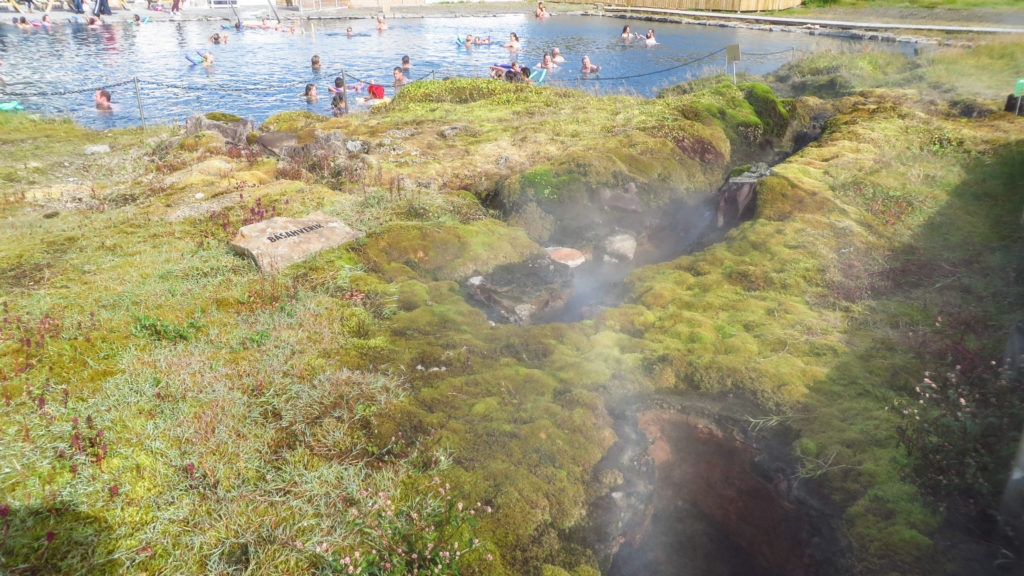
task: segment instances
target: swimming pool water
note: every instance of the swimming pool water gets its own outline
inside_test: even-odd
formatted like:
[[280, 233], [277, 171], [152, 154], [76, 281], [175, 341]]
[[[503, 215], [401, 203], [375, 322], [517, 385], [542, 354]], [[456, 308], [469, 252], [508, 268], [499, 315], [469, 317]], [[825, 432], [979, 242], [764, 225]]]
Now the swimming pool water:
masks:
[[[908, 51], [906, 46], [801, 34], [662, 23], [596, 16], [559, 16], [539, 21], [528, 15], [506, 15], [489, 17], [391, 19], [387, 31], [377, 32], [373, 19], [325, 20], [301, 23], [305, 33], [290, 34], [271, 30], [223, 30], [220, 22], [156, 22], [139, 25], [115, 23], [92, 28], [70, 22], [24, 32], [10, 25], [0, 26], [0, 72], [8, 84], [0, 92], [0, 101], [20, 100], [29, 111], [73, 116], [82, 124], [97, 128], [134, 126], [140, 123], [133, 83], [112, 87], [114, 113], [98, 113], [93, 102], [93, 89], [138, 78], [147, 123], [180, 122], [195, 112], [225, 111], [260, 121], [280, 111], [306, 109], [329, 115], [330, 97], [327, 88], [342, 68], [349, 75], [382, 84], [393, 94], [392, 69], [408, 54], [413, 64], [411, 78], [458, 76], [484, 77], [490, 64], [517, 61], [532, 68], [556, 45], [567, 61], [548, 74], [547, 84], [610, 93], [623, 92], [652, 97], [661, 89], [706, 73], [725, 70], [725, 52], [691, 65], [678, 66], [732, 44], [739, 44], [745, 55], [737, 70], [758, 73], [770, 72], [800, 52], [862, 49], [867, 46]], [[640, 42], [624, 43], [619, 36], [623, 25], [641, 33], [653, 27], [659, 44], [649, 47]], [[455, 40], [468, 34], [493, 38], [497, 43], [468, 50], [457, 46]], [[211, 69], [190, 64], [185, 57], [207, 49], [216, 57]], [[582, 80], [580, 61], [585, 54], [602, 69], [598, 75]], [[513, 30], [521, 37], [522, 50], [514, 54], [501, 47]], [[319, 101], [308, 105], [301, 96], [306, 82], [318, 85]], [[214, 45], [207, 39], [215, 32], [229, 34], [229, 43]], [[320, 54], [323, 68], [317, 74], [310, 69], [310, 57]], [[60, 12], [52, 14], [58, 22], [66, 17]], [[351, 38], [345, 31], [350, 25], [355, 31]]]

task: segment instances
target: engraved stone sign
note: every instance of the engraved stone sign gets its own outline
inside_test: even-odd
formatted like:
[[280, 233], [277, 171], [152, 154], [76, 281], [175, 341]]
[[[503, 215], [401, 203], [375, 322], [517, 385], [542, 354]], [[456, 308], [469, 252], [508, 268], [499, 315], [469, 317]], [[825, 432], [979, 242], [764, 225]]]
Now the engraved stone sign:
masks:
[[315, 212], [299, 219], [277, 217], [241, 228], [231, 244], [233, 249], [251, 258], [260, 270], [267, 273], [275, 273], [322, 250], [333, 248], [362, 237], [363, 233], [348, 226], [344, 223], [320, 212]]

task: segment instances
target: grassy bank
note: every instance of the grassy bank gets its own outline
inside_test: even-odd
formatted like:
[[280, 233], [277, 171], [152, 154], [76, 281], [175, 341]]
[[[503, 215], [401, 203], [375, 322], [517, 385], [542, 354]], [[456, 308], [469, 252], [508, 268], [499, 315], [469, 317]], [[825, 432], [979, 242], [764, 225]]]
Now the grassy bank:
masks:
[[[1003, 113], [972, 120], [957, 115], [964, 101], [994, 109], [1003, 83], [969, 84], [970, 77], [1006, 76], [1021, 45], [1007, 43], [911, 61], [869, 54], [813, 56], [767, 80], [798, 100], [777, 100], [764, 85], [708, 82], [650, 101], [464, 80], [418, 83], [367, 116], [327, 119], [295, 112], [268, 121], [308, 139], [333, 128], [368, 145], [369, 153], [336, 158], [312, 155], [294, 163], [259, 157], [214, 135], [183, 136], [174, 130], [94, 132], [21, 114], [0, 116], [1, 241], [0, 442], [0, 568], [13, 573], [293, 573], [596, 574], [596, 559], [578, 533], [589, 501], [616, 481], [590, 472], [614, 439], [605, 403], [655, 390], [695, 394], [744, 393], [798, 431], [799, 480], [820, 483], [839, 507], [860, 574], [955, 574], [990, 551], [963, 534], [985, 524], [1020, 423], [1009, 384], [990, 368], [1023, 301], [1015, 275], [1023, 247], [1014, 184], [1024, 178], [1021, 121]], [[634, 184], [647, 207], [708, 196], [731, 167], [784, 142], [785, 125], [809, 126], [824, 112], [823, 138], [781, 163], [760, 186], [755, 217], [703, 252], [639, 270], [628, 279], [628, 302], [575, 325], [496, 326], [465, 300], [460, 280], [532, 253], [560, 233], [593, 243], [584, 215], [598, 188]], [[226, 247], [233, 230], [257, 208], [290, 217], [321, 209], [368, 232], [364, 241], [317, 255], [277, 276], [264, 276]], [[959, 74], [964, 91], [936, 98], [930, 85]], [[78, 154], [97, 142], [112, 147], [100, 160]], [[921, 395], [924, 378], [952, 394]], [[949, 463], [972, 461], [970, 474]]]

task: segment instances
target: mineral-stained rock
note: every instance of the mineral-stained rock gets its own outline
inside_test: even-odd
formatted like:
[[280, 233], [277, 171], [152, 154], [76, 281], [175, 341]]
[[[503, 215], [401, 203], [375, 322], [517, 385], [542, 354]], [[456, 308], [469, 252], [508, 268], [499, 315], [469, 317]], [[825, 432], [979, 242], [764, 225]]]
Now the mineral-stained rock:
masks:
[[573, 268], [577, 267], [586, 262], [587, 258], [581, 251], [575, 249], [562, 247], [549, 247], [545, 249], [552, 260], [559, 262]]
[[320, 251], [336, 247], [361, 237], [363, 233], [353, 229], [344, 223], [319, 212], [314, 212], [303, 218], [297, 219], [278, 217], [241, 228], [237, 234], [231, 245], [233, 249], [251, 258], [262, 272], [275, 273]]

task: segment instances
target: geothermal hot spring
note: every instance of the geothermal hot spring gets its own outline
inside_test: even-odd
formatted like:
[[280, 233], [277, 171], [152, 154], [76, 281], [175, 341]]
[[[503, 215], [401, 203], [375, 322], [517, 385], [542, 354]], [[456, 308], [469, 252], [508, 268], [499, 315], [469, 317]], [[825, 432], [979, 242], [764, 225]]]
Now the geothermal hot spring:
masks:
[[[450, 77], [487, 77], [489, 65], [514, 61], [533, 68], [545, 53], [558, 46], [567, 61], [548, 75], [546, 85], [586, 89], [599, 93], [621, 93], [652, 97], [662, 88], [725, 69], [725, 53], [700, 59], [731, 44], [739, 44], [744, 55], [738, 66], [739, 72], [769, 73], [797, 55], [823, 51], [849, 51], [870, 48], [912, 53], [913, 44], [873, 42], [804, 34], [688, 25], [596, 16], [561, 16], [539, 21], [529, 15], [481, 17], [393, 19], [387, 31], [377, 33], [373, 19], [327, 20], [301, 23], [301, 31], [291, 34], [268, 30], [223, 30], [228, 21], [152, 22], [140, 26], [116, 23], [93, 27], [67, 22], [68, 13], [57, 9], [50, 14], [57, 26], [21, 31], [12, 26], [0, 26], [0, 58], [5, 84], [0, 82], [0, 101], [19, 100], [29, 111], [72, 116], [81, 124], [100, 129], [140, 125], [133, 78], [138, 78], [143, 111], [149, 124], [181, 122], [195, 112], [227, 112], [259, 122], [281, 111], [304, 109], [326, 115], [331, 114], [328, 86], [343, 69], [349, 78], [379, 82], [393, 96], [392, 69], [408, 54], [413, 66], [408, 76], [413, 80]], [[653, 26], [659, 44], [649, 48], [640, 43], [623, 43], [618, 35], [626, 24], [641, 32]], [[98, 114], [92, 99], [95, 88], [111, 87], [114, 113]], [[455, 39], [468, 34], [495, 39], [495, 44], [467, 50], [456, 45]], [[603, 69], [585, 80], [578, 71], [584, 54]], [[208, 50], [215, 56], [215, 66], [208, 68], [191, 64], [198, 52]], [[309, 105], [301, 95], [307, 82], [319, 86], [320, 100]], [[515, 31], [522, 40], [522, 50], [512, 53], [500, 46]], [[207, 39], [215, 32], [229, 35], [229, 43], [214, 45]], [[311, 71], [310, 58], [316, 53], [324, 62], [321, 71]]]
[[[815, 492], [812, 481], [801, 479], [790, 449], [793, 439], [783, 426], [773, 426], [747, 418], [763, 411], [747, 399], [643, 395], [622, 400], [610, 408], [618, 440], [594, 470], [596, 480], [606, 490], [590, 507], [585, 539], [598, 556], [603, 574], [614, 576], [774, 576], [851, 574], [846, 543], [841, 535], [835, 510]], [[719, 227], [713, 199], [696, 205], [677, 202], [654, 212], [609, 211], [606, 206], [573, 206], [575, 221], [585, 223], [555, 236], [558, 245], [595, 245], [586, 262], [572, 269], [543, 257], [500, 267], [488, 275], [470, 279], [463, 288], [468, 300], [484, 310], [494, 322], [573, 322], [584, 320], [602, 308], [622, 304], [624, 277], [637, 267], [670, 260], [720, 241], [728, 230], [753, 211], [752, 204]], [[636, 242], [635, 258], [610, 257], [599, 239], [628, 230]], [[621, 190], [617, 200], [629, 207], [630, 190]]]
[[[83, 124], [99, 128], [138, 125], [137, 107], [127, 85], [114, 88], [115, 113], [98, 116], [91, 99], [91, 89], [139, 77], [143, 106], [149, 122], [178, 122], [194, 111], [226, 111], [260, 120], [280, 111], [301, 108], [328, 114], [329, 97], [307, 106], [298, 96], [306, 81], [325, 87], [343, 69], [353, 77], [384, 82], [404, 54], [412, 56], [414, 78], [485, 75], [488, 64], [518, 60], [531, 66], [554, 45], [569, 59], [547, 82], [601, 92], [652, 96], [661, 88], [723, 68], [721, 59], [679, 66], [729, 44], [739, 43], [747, 55], [740, 70], [767, 73], [800, 51], [859, 49], [864, 43], [816, 36], [590, 17], [557, 17], [543, 23], [522, 15], [489, 18], [429, 18], [393, 21], [391, 31], [378, 35], [370, 21], [318, 21], [316, 34], [290, 35], [266, 31], [232, 32], [229, 44], [212, 46], [205, 39], [221, 26], [215, 22], [155, 23], [136, 27], [114, 24], [92, 29], [75, 23], [27, 32], [0, 28], [0, 55], [8, 84], [1, 100], [18, 96], [29, 110], [72, 115]], [[596, 553], [607, 575], [787, 576], [849, 574], [848, 554], [832, 507], [815, 493], [812, 481], [800, 481], [785, 428], [752, 426], [745, 415], [758, 413], [757, 407], [742, 398], [687, 398], [647, 395], [623, 400], [611, 408], [618, 439], [593, 472], [606, 489], [592, 504], [583, 538]], [[595, 245], [586, 263], [572, 270], [543, 258], [501, 268], [465, 286], [466, 296], [497, 322], [578, 322], [603, 307], [621, 304], [623, 279], [637, 267], [670, 260], [720, 241], [729, 227], [716, 226], [714, 201], [692, 204], [675, 203], [654, 213], [627, 209], [611, 219], [601, 205], [578, 219], [597, 223], [554, 238], [558, 246]], [[496, 46], [467, 51], [456, 48], [454, 39], [469, 33], [501, 39], [516, 30], [525, 48], [514, 55]], [[633, 258], [615, 257], [592, 236], [596, 233], [628, 232], [636, 244]], [[660, 44], [653, 48], [623, 45], [617, 34], [625, 23], [638, 30], [654, 27]], [[576, 64], [583, 53], [603, 67], [602, 78], [581, 80]], [[183, 58], [199, 49], [215, 51], [216, 69], [192, 66]], [[322, 72], [311, 72], [308, 61], [316, 53], [326, 62]], [[648, 72], [653, 74], [626, 82], [614, 78]], [[534, 308], [530, 315], [516, 312], [525, 301]], [[357, 32], [351, 37], [343, 32], [351, 24]], [[889, 49], [905, 51], [910, 47], [889, 44]], [[671, 73], [652, 73], [676, 67]]]

